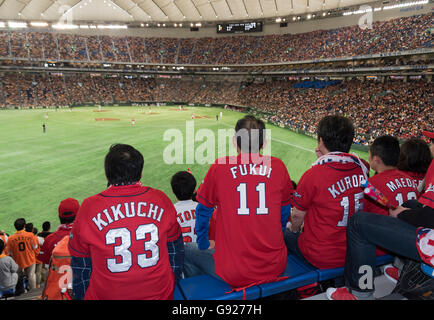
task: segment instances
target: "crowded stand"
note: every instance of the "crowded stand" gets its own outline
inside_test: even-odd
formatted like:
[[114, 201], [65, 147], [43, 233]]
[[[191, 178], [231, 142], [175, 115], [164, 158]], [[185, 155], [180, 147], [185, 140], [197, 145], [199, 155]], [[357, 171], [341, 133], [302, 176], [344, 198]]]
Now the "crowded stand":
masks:
[[433, 128], [432, 110], [433, 89], [431, 83], [421, 80], [412, 80], [407, 82], [396, 80], [382, 81], [368, 80], [363, 82], [359, 80], [318, 82], [324, 84], [318, 88], [296, 88], [304, 83], [295, 81], [274, 81], [261, 83], [189, 80], [161, 76], [157, 78], [140, 78], [117, 75], [107, 77], [99, 74], [89, 75], [68, 74], [45, 77], [23, 74], [8, 74], [1, 79], [5, 106], [35, 107], [39, 105], [48, 106], [76, 105], [84, 102], [97, 103], [156, 102], [174, 102], [247, 106], [264, 115], [265, 119], [290, 128], [313, 134], [319, 118], [328, 114], [340, 114], [353, 118], [357, 128], [356, 143], [366, 145], [382, 134], [395, 135], [401, 139], [407, 139], [418, 134], [417, 128]]
[[[0, 32], [1, 49], [0, 56], [5, 57], [28, 58], [28, 47], [36, 48], [35, 43], [42, 43], [45, 59], [68, 60], [87, 60], [87, 55], [92, 61], [181, 64], [247, 64], [270, 63], [297, 61], [355, 56], [428, 48], [432, 48], [431, 29], [432, 14], [426, 14], [409, 17], [402, 17], [383, 22], [375, 22], [372, 29], [361, 30], [358, 26], [345, 27], [331, 30], [321, 30], [298, 34], [271, 35], [254, 37], [246, 36], [212, 38], [208, 37], [195, 39], [179, 38], [145, 38], [129, 37], [123, 38], [108, 36], [78, 36], [40, 32]], [[29, 58], [41, 58], [39, 52]], [[11, 52], [7, 49], [10, 44]]]

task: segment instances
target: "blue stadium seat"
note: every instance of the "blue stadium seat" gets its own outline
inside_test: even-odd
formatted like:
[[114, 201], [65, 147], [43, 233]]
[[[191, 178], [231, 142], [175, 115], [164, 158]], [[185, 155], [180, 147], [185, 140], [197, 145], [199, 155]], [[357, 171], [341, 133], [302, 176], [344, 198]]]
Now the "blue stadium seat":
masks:
[[[179, 287], [186, 300], [243, 300], [243, 291], [227, 293], [232, 290], [228, 284], [220, 280], [209, 275], [201, 275], [183, 279], [179, 283]], [[258, 286], [253, 286], [245, 289], [246, 296], [246, 300], [258, 299], [260, 296], [260, 290]]]
[[319, 281], [324, 281], [326, 280], [338, 278], [338, 277], [343, 276], [344, 272], [344, 267], [340, 267], [342, 268], [321, 269], [317, 269], [316, 272], [318, 273], [318, 277]]
[[390, 255], [385, 255], [381, 256], [377, 256], [376, 261], [376, 265], [379, 266], [380, 266], [391, 263], [394, 261], [395, 257]]
[[314, 268], [312, 268], [302, 263], [299, 259], [292, 255], [289, 255], [287, 259], [287, 264], [284, 272], [282, 276], [288, 276], [289, 278], [280, 281], [269, 283], [264, 284], [260, 284], [259, 287], [261, 290], [261, 297], [265, 297], [273, 295], [279, 293], [287, 291], [310, 284], [314, 283], [318, 281], [318, 275]]
[[182, 296], [182, 292], [180, 290], [178, 285], [176, 283], [174, 290], [174, 300], [185, 300], [183, 294]]

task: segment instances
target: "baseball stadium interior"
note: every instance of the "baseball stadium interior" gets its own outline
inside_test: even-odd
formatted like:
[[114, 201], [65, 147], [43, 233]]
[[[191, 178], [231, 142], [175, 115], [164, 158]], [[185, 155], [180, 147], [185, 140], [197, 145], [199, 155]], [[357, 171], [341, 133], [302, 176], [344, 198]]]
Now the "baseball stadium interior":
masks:
[[[434, 89], [432, 76], [434, 64], [433, 29], [433, 0], [91, 0], [0, 0], [0, 125], [6, 127], [14, 119], [24, 119], [14, 134], [25, 140], [30, 127], [37, 127], [37, 134], [48, 136], [61, 122], [87, 111], [93, 122], [83, 119], [83, 139], [92, 138], [92, 125], [97, 124], [96, 133], [104, 126], [140, 127], [153, 110], [156, 127], [170, 125], [172, 109], [186, 110], [186, 116], [172, 125], [183, 128], [192, 119], [213, 130], [233, 128], [237, 120], [250, 113], [272, 128], [275, 139], [285, 140], [282, 150], [294, 141], [286, 140], [285, 131], [309, 140], [304, 150], [314, 157], [319, 121], [326, 116], [338, 114], [351, 119], [355, 130], [352, 148], [368, 161], [370, 147], [378, 137], [385, 135], [396, 137], [401, 142], [415, 138], [434, 144]], [[174, 286], [173, 299], [178, 300], [328, 300], [327, 288], [345, 286], [344, 264], [337, 268], [317, 268], [306, 264], [294, 254], [288, 254], [284, 277], [277, 281], [250, 285], [236, 290], [223, 280], [207, 274], [181, 278]], [[85, 195], [67, 194], [40, 197], [48, 205], [43, 220], [26, 215], [29, 210], [10, 206], [6, 189], [20, 190], [21, 180], [15, 182], [13, 165], [20, 155], [20, 150], [7, 151], [11, 144], [0, 149], [1, 202], [5, 199], [0, 216], [0, 234], [5, 242], [15, 234], [14, 221], [22, 216], [39, 228], [43, 221], [50, 220], [54, 232], [57, 228], [59, 203], [66, 198], [84, 199], [101, 190], [100, 186]], [[29, 275], [25, 272], [17, 279], [21, 284], [7, 290], [0, 285], [0, 298], [7, 300], [44, 300], [50, 268], [36, 258], [37, 286], [29, 285]], [[408, 300], [394, 289], [399, 279], [385, 274], [385, 265], [399, 270], [397, 254], [390, 251], [376, 258], [374, 297], [378, 300]], [[295, 183], [317, 158], [311, 158], [296, 172], [291, 171], [291, 156], [296, 157], [297, 149], [290, 156], [278, 149]], [[197, 189], [211, 164], [185, 165], [197, 173]], [[61, 292], [58, 299], [72, 299], [72, 286]], [[179, 168], [167, 166], [166, 185]], [[45, 174], [63, 175], [59, 168], [45, 167]], [[119, 142], [113, 132], [110, 141], [105, 141], [104, 152], [111, 144]], [[163, 161], [145, 154], [145, 167], [152, 165], [148, 161]], [[98, 169], [103, 169], [102, 153], [95, 161]], [[8, 143], [8, 131], [1, 131], [3, 145]], [[421, 263], [432, 270], [426, 273], [432, 280], [434, 267]], [[153, 177], [159, 189], [162, 177]], [[94, 118], [96, 111], [108, 118]], [[70, 140], [76, 132], [69, 127]], [[51, 184], [50, 180], [41, 180], [40, 184]], [[93, 181], [82, 177], [87, 185]], [[76, 176], [87, 174], [78, 170]]]

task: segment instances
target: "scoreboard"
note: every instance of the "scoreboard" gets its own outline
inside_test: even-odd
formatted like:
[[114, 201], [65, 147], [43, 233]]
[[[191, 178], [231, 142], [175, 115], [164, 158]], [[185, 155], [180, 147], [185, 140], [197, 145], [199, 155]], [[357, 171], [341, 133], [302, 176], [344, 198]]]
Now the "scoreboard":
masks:
[[262, 22], [250, 22], [246, 23], [233, 23], [221, 24], [217, 24], [217, 33], [240, 33], [257, 32], [261, 32], [262, 30]]

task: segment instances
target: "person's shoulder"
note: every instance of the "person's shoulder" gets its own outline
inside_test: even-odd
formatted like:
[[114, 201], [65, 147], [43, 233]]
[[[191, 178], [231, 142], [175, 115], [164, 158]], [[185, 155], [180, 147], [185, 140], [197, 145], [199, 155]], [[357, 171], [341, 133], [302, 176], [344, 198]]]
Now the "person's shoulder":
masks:
[[7, 264], [5, 265], [9, 264], [16, 263], [14, 259], [10, 256], [8, 255], [4, 255], [6, 256], [1, 257], [0, 262], [3, 264]]
[[9, 236], [8, 237], [8, 242], [11, 240], [15, 239], [17, 236], [17, 235], [18, 234], [14, 233]]
[[423, 176], [423, 174], [416, 175], [418, 174], [397, 169], [395, 169], [395, 173], [398, 177], [399, 176], [406, 178], [410, 178]]
[[397, 174], [396, 170], [389, 170], [378, 173], [377, 173], [371, 177], [367, 180], [373, 184], [376, 183], [380, 183], [392, 178]]
[[37, 237], [34, 233], [30, 232], [27, 232], [27, 231], [23, 233], [24, 236], [32, 239], [37, 238]]
[[159, 189], [153, 188], [148, 186], [146, 192], [147, 196], [162, 200], [166, 201], [170, 201], [172, 203], [170, 199], [165, 192]]
[[218, 158], [211, 164], [211, 168], [220, 165], [225, 165], [236, 164], [238, 163], [238, 159], [237, 156], [223, 156]]
[[45, 238], [44, 244], [48, 245], [55, 237], [56, 239], [57, 233], [57, 231], [56, 231], [52, 233]]
[[282, 159], [278, 158], [279, 157], [269, 156], [263, 156], [264, 161], [265, 163], [270, 162], [272, 167], [275, 166], [279, 166], [286, 167], [286, 166]]

